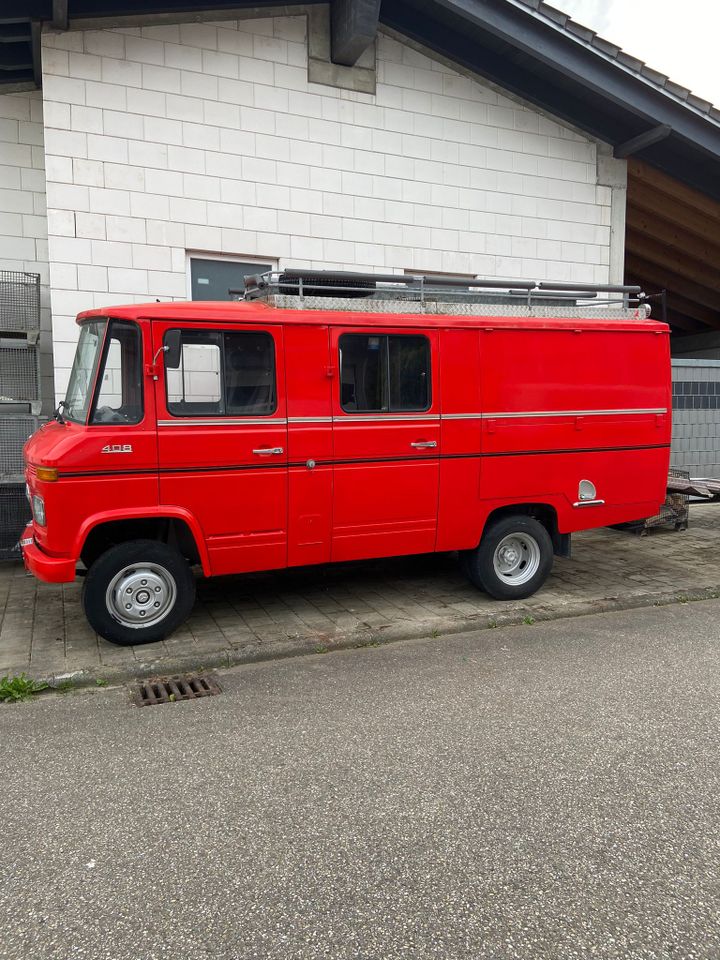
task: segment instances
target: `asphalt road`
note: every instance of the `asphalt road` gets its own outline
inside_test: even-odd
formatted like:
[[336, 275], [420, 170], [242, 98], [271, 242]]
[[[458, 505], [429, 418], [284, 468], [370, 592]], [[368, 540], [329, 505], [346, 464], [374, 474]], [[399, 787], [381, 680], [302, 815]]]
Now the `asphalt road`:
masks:
[[113, 960], [241, 958], [394, 960], [398, 958], [559, 958], [718, 958], [720, 954], [720, 809], [719, 801], [720, 601], [711, 601], [514, 628], [246, 667], [222, 674], [224, 694], [209, 700], [137, 709], [124, 689], [43, 697], [29, 704], [0, 707], [0, 958]]

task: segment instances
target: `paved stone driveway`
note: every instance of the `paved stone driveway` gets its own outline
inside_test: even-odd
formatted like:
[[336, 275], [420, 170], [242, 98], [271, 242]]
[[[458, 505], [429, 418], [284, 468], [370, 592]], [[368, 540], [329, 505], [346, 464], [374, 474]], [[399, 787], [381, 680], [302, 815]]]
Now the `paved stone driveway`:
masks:
[[222, 578], [198, 583], [198, 601], [189, 622], [165, 642], [130, 648], [117, 647], [97, 637], [88, 627], [80, 606], [80, 581], [62, 587], [37, 583], [16, 563], [0, 563], [0, 674], [25, 670], [38, 678], [81, 671], [87, 677], [113, 677], [192, 667], [225, 665], [249, 660], [415, 636], [439, 636], [449, 632], [534, 618], [548, 619], [620, 606], [635, 606], [720, 592], [720, 505], [692, 506], [690, 530], [657, 529], [645, 538], [607, 528], [574, 536], [571, 561], [557, 559], [552, 577], [541, 592], [520, 604], [500, 603], [475, 590], [459, 573], [454, 555], [433, 555]]

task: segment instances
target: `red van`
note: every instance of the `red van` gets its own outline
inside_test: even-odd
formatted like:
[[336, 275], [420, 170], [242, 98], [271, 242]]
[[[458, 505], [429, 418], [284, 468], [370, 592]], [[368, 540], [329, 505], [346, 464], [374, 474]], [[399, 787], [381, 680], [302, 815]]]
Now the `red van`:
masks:
[[188, 616], [195, 596], [194, 565], [208, 576], [434, 551], [459, 551], [468, 579], [497, 599], [524, 598], [545, 582], [556, 554], [569, 556], [571, 532], [643, 518], [656, 513], [665, 496], [671, 433], [669, 327], [652, 319], [636, 288], [549, 284], [287, 271], [255, 279], [243, 302], [150, 303], [87, 311], [78, 317], [79, 339], [66, 398], [56, 416], [26, 443], [26, 479], [34, 516], [21, 541], [26, 568], [45, 582], [70, 582], [80, 561], [86, 569], [82, 602], [89, 622], [100, 635], [118, 644], [138, 644], [164, 638]]

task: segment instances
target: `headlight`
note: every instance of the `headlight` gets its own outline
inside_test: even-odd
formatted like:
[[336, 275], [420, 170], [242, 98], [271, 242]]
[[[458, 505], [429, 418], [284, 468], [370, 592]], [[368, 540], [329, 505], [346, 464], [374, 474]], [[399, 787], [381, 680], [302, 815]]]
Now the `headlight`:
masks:
[[32, 497], [32, 510], [35, 521], [41, 526], [45, 526], [46, 524], [45, 507], [43, 498], [37, 494]]

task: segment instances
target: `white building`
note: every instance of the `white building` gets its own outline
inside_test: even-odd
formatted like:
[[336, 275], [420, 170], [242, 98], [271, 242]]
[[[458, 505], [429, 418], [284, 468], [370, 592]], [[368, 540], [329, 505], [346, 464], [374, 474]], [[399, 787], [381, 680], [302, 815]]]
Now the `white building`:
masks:
[[[88, 3], [66, 2], [46, 0], [48, 20], [29, 29], [35, 83], [16, 72], [0, 95], [0, 268], [40, 272], [43, 291], [43, 396], [47, 407], [64, 391], [76, 340], [75, 314], [83, 309], [130, 301], [185, 299], [226, 288], [228, 273], [206, 261], [236, 261], [236, 286], [248, 264], [416, 271], [601, 283], [624, 281], [627, 154], [640, 149], [643, 157], [673, 176], [673, 137], [681, 121], [695, 130], [696, 145], [680, 130], [688, 159], [714, 136], [720, 152], [718, 113], [694, 104], [662, 77], [645, 75], [571, 22], [561, 24], [535, 2], [505, 0], [520, 54], [528, 30], [567, 48], [566, 85], [558, 92], [541, 61], [534, 86], [517, 65], [512, 76], [486, 53], [499, 25], [484, 22], [484, 1], [466, 23], [448, 21], [447, 4], [421, 3], [403, 28], [402, 5], [374, 0], [337, 0], [332, 10], [324, 5], [218, 10], [154, 14], [147, 3], [138, 17], [114, 17], [112, 2], [91, 4], [99, 19], [76, 19]], [[474, 45], [491, 65], [471, 70], [462, 38], [486, 27], [485, 47]], [[605, 106], [591, 69], [604, 71], [624, 89], [627, 102], [619, 107], [609, 79]], [[587, 93], [578, 86], [580, 53], [587, 59]], [[696, 189], [713, 179], [701, 164], [695, 167]], [[632, 139], [628, 117], [647, 117]], [[658, 101], [653, 121], [640, 95]], [[657, 133], [672, 112], [672, 134]], [[28, 0], [8, 0], [21, 15]]]

